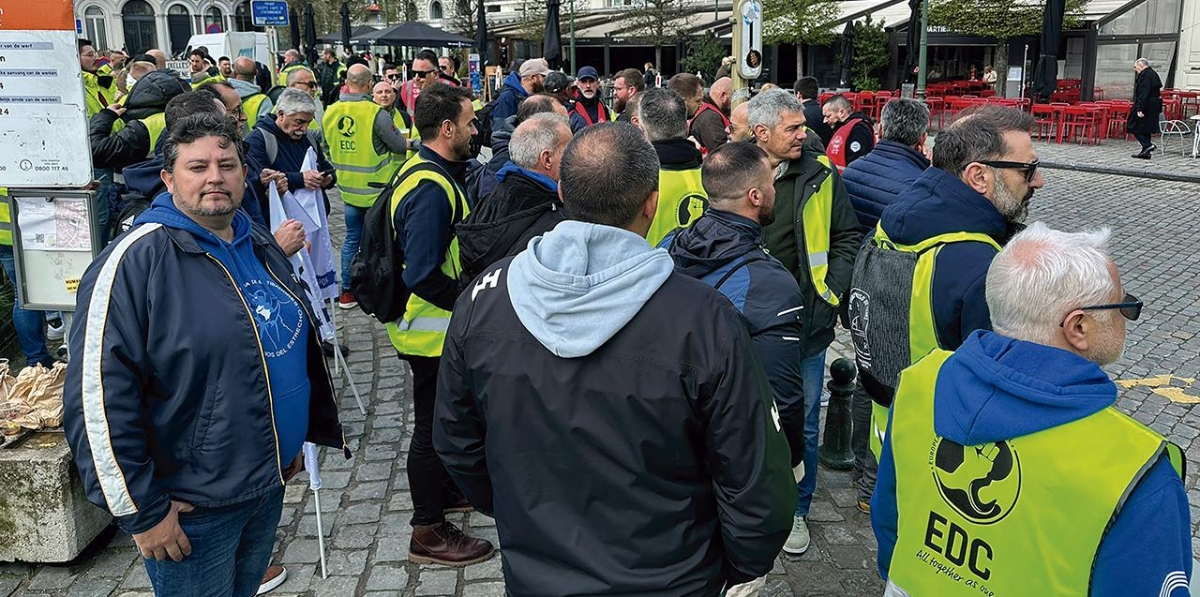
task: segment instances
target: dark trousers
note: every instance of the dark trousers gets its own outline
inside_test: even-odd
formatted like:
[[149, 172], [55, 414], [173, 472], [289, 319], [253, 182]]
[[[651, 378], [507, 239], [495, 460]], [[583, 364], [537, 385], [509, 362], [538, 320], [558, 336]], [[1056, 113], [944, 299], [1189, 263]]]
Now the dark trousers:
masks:
[[1151, 135], [1142, 133], [1134, 133], [1135, 139], [1141, 144], [1143, 151], [1149, 148], [1152, 143], [1151, 139]]
[[444, 509], [458, 500], [461, 496], [434, 450], [432, 443], [432, 429], [440, 358], [400, 355], [411, 367], [413, 381], [414, 429], [407, 460], [407, 472], [414, 508], [411, 524], [416, 525], [438, 524], [445, 521]]
[[876, 460], [869, 447], [870, 435], [874, 432], [871, 424], [872, 406], [873, 402], [859, 380], [856, 384], [852, 400], [852, 425], [851, 448], [855, 458], [855, 462], [853, 478], [858, 500], [864, 502], [869, 503], [875, 488], [877, 468]]

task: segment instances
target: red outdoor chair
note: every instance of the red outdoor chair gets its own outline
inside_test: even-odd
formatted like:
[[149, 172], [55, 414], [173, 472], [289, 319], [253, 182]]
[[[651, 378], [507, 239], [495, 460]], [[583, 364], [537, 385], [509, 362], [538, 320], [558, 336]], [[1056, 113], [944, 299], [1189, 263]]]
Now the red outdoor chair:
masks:
[[1099, 108], [1084, 106], [1070, 106], [1063, 110], [1062, 126], [1059, 140], [1060, 144], [1064, 138], [1068, 142], [1072, 142], [1078, 134], [1081, 146], [1085, 141], [1091, 144], [1100, 142], [1098, 131], [1102, 118]]
[[1047, 139], [1054, 138], [1059, 127], [1061, 112], [1053, 106], [1046, 104], [1034, 104], [1031, 109], [1031, 115], [1034, 117], [1036, 126], [1036, 136], [1040, 139]]

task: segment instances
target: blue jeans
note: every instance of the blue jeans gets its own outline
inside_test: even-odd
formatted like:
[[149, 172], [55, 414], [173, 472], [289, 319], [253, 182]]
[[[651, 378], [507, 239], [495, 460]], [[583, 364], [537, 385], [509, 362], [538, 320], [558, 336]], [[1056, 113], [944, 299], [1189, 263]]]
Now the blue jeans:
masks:
[[795, 516], [807, 516], [815, 489], [818, 472], [819, 456], [820, 401], [824, 380], [826, 350], [817, 354], [803, 359], [801, 363], [801, 374], [803, 385], [806, 412], [805, 421], [805, 475], [797, 485], [798, 500]]
[[344, 203], [344, 216], [346, 231], [341, 253], [342, 268], [341, 289], [345, 291], [349, 291], [351, 264], [359, 249], [366, 212], [366, 208], [357, 207]]
[[46, 346], [43, 327], [44, 321], [44, 314], [40, 311], [25, 310], [20, 307], [19, 287], [17, 283], [14, 252], [11, 246], [0, 245], [0, 261], [7, 277], [13, 287], [14, 293], [14, 301], [12, 317], [17, 334], [19, 344], [26, 359], [26, 364], [30, 366], [41, 363], [49, 368], [55, 361], [50, 355]]
[[192, 547], [192, 553], [181, 561], [145, 559], [145, 565], [156, 597], [250, 597], [256, 594], [270, 561], [275, 542], [276, 530], [281, 517], [284, 490], [281, 486], [258, 498], [242, 503], [219, 508], [197, 508], [192, 512], [180, 514], [179, 522]]

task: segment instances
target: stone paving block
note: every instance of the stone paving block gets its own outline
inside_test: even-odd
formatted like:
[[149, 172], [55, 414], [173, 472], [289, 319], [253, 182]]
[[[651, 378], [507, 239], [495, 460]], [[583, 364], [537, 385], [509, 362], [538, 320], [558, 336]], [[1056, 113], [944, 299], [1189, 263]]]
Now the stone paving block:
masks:
[[504, 582], [485, 582], [463, 585], [462, 597], [505, 597], [506, 595]]
[[0, 597], [8, 597], [15, 592], [21, 581], [18, 579], [8, 579], [0, 578]]
[[148, 589], [152, 587], [146, 570], [144, 564], [140, 563], [131, 568], [120, 585], [121, 589], [125, 590], [138, 589]]
[[820, 500], [814, 500], [811, 504], [807, 519], [810, 522], [824, 523], [841, 522], [845, 520], [844, 516], [837, 511], [831, 503]]
[[346, 524], [359, 524], [378, 523], [380, 519], [381, 508], [381, 504], [375, 503], [362, 503], [344, 507], [339, 513]]
[[379, 537], [376, 548], [374, 559], [378, 562], [408, 562], [408, 553], [411, 536], [411, 529], [407, 535], [399, 536], [383, 536]]
[[66, 597], [106, 597], [112, 593], [118, 586], [120, 580], [113, 578], [98, 578], [93, 580], [81, 581], [73, 584], [67, 592]]
[[330, 575], [349, 576], [360, 576], [364, 574], [367, 568], [368, 552], [364, 550], [355, 551], [337, 550], [327, 552], [327, 570]]
[[366, 548], [374, 543], [377, 530], [377, 525], [343, 525], [334, 531], [333, 546], [337, 549], [361, 549]]
[[858, 546], [834, 545], [829, 545], [827, 551], [830, 561], [838, 568], [844, 570], [862, 569], [875, 566], [875, 562], [864, 549]]
[[[335, 512], [340, 509], [340, 505], [343, 494], [341, 490], [334, 490], [322, 489], [320, 492], [321, 510], [323, 514]], [[316, 498], [310, 494], [305, 502], [304, 513], [316, 513]]]
[[402, 567], [385, 565], [377, 565], [371, 571], [368, 578], [366, 586], [367, 590], [392, 591], [403, 591], [407, 586], [409, 578], [408, 571]]
[[141, 558], [137, 551], [123, 548], [119, 549], [110, 548], [105, 550], [93, 558], [91, 566], [86, 575], [88, 579], [114, 577], [119, 579], [124, 577], [135, 561], [141, 566]]
[[457, 592], [458, 578], [458, 571], [442, 569], [436, 570], [427, 570], [423, 567], [418, 578], [419, 582], [416, 589], [416, 596], [432, 596], [453, 595]]
[[[358, 590], [358, 586], [360, 582], [360, 578], [341, 576], [331, 576], [327, 579], [321, 579], [319, 571], [315, 576], [312, 582], [312, 594], [321, 597], [355, 597], [359, 594]], [[403, 583], [399, 586], [403, 587]]]
[[358, 482], [372, 481], [389, 480], [392, 475], [392, 463], [384, 462], [380, 463], [372, 463], [360, 465], [356, 474], [356, 478]]
[[488, 527], [492, 527], [496, 526], [495, 519], [477, 511], [472, 511], [469, 516], [469, 524], [471, 528]]
[[[317, 527], [317, 518], [315, 512], [312, 514], [306, 514], [301, 518], [295, 534], [296, 537], [314, 538], [318, 536]], [[322, 530], [325, 537], [332, 537], [339, 524], [339, 517], [342, 513], [336, 512], [323, 513], [321, 518]]]
[[839, 508], [844, 508], [855, 507], [857, 502], [857, 490], [852, 488], [833, 489], [828, 492], [835, 506]]
[[861, 539], [845, 525], [839, 524], [829, 524], [820, 526], [820, 531], [828, 544], [842, 546], [858, 544]]
[[362, 456], [364, 460], [372, 462], [379, 461], [393, 462], [397, 460], [398, 452], [390, 446], [382, 445], [373, 445], [367, 447]]
[[487, 579], [503, 579], [502, 562], [502, 557], [498, 554], [487, 561], [472, 565], [464, 568], [464, 580], [471, 581]]
[[399, 510], [414, 510], [414, 504], [410, 492], [406, 491], [394, 492], [388, 502], [388, 510], [394, 511]]
[[308, 591], [312, 584], [314, 577], [320, 578], [319, 565], [296, 565], [286, 566], [288, 576], [284, 583], [270, 594], [302, 594]]
[[371, 482], [361, 483], [356, 487], [349, 491], [348, 498], [351, 503], [365, 501], [369, 501], [378, 504], [387, 497], [388, 491], [388, 481], [379, 481], [377, 482]]
[[759, 597], [794, 597], [795, 595], [792, 590], [785, 581], [771, 578], [761, 590], [760, 588]]
[[352, 471], [334, 471], [328, 472], [322, 471], [321, 475], [322, 485], [322, 490], [337, 490], [344, 489], [349, 485], [352, 475]]
[[35, 590], [54, 590], [67, 588], [76, 578], [82, 569], [75, 567], [43, 566], [35, 575], [29, 584], [29, 588]]
[[154, 597], [154, 593], [150, 591], [142, 592], [131, 591], [129, 592], [124, 592], [117, 594], [117, 597]]
[[288, 544], [280, 561], [285, 564], [311, 564], [319, 562], [319, 548], [317, 539], [294, 539]]

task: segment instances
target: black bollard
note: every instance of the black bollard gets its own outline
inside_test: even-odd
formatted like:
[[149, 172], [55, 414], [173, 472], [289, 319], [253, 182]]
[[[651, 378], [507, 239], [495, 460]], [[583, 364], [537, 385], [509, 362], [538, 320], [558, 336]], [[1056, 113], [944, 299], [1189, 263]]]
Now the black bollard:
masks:
[[856, 366], [850, 359], [839, 358], [830, 365], [831, 380], [827, 386], [830, 393], [830, 402], [827, 409], [824, 437], [824, 443], [819, 447], [819, 462], [827, 468], [835, 470], [848, 470], [853, 468], [855, 460], [851, 447], [851, 401], [855, 386]]

